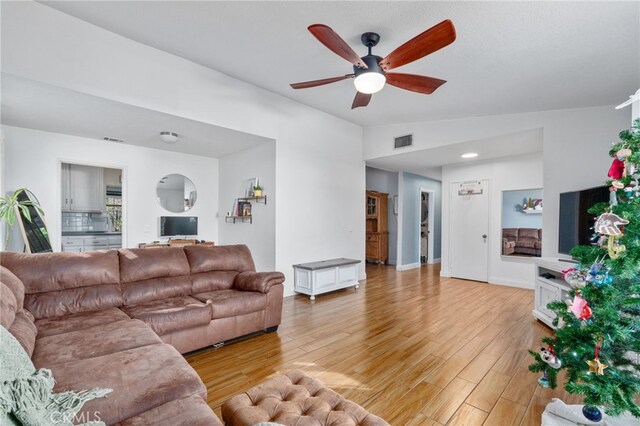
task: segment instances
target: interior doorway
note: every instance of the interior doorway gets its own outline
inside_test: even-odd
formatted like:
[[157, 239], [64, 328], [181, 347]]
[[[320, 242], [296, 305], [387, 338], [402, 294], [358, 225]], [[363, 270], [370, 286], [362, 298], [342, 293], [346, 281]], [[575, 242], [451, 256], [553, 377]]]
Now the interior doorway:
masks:
[[418, 252], [419, 254], [420, 264], [434, 264], [434, 242], [433, 237], [435, 205], [435, 192], [424, 188], [420, 188], [419, 195], [419, 204], [420, 208], [418, 224], [419, 246]]
[[452, 277], [488, 282], [489, 212], [489, 180], [474, 180], [461, 182], [452, 182], [450, 195], [450, 269]]

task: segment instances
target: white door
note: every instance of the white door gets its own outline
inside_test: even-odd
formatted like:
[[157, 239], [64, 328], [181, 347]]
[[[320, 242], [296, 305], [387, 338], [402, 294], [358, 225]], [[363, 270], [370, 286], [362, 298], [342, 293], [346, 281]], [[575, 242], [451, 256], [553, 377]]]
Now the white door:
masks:
[[489, 180], [479, 180], [477, 181], [453, 182], [451, 186], [450, 201], [450, 270], [453, 277], [488, 282], [489, 208]]

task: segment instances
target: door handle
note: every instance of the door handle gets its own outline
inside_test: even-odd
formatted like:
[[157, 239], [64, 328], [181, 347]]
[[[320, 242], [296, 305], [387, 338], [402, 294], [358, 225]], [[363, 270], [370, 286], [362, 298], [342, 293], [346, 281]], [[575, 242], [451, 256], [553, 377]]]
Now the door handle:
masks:
[[482, 236], [483, 239], [486, 239], [487, 237], [486, 233], [485, 235], [484, 233]]

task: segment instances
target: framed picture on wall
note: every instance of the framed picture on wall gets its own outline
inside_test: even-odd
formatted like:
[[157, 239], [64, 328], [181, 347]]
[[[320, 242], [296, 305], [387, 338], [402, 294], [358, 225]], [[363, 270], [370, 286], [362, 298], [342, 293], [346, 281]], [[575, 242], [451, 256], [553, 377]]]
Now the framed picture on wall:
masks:
[[247, 181], [247, 183], [245, 193], [246, 198], [247, 197], [252, 197], [254, 193], [253, 187], [257, 186], [258, 180], [258, 178], [252, 178]]

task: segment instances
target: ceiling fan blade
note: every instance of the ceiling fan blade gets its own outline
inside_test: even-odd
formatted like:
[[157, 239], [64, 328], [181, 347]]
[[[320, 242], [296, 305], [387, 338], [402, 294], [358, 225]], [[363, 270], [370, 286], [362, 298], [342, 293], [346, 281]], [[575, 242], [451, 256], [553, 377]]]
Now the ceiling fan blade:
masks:
[[443, 84], [447, 81], [436, 78], [418, 75], [401, 73], [386, 73], [386, 83], [403, 89], [425, 94], [430, 94], [432, 93]]
[[369, 103], [371, 99], [372, 95], [373, 94], [366, 94], [359, 92], [357, 92], [353, 102], [351, 110], [360, 107], [366, 107]]
[[314, 87], [328, 84], [354, 77], [354, 74], [346, 74], [348, 75], [317, 80], [304, 82], [289, 84], [294, 89], [301, 89]]
[[362, 60], [348, 44], [334, 31], [328, 26], [321, 24], [315, 24], [308, 27], [308, 30], [324, 45], [329, 49], [354, 65], [363, 68], [369, 68]]
[[445, 20], [418, 35], [394, 50], [380, 62], [380, 66], [386, 71], [393, 69], [412, 62], [436, 51], [452, 43], [456, 38], [456, 32], [453, 23], [449, 20]]

